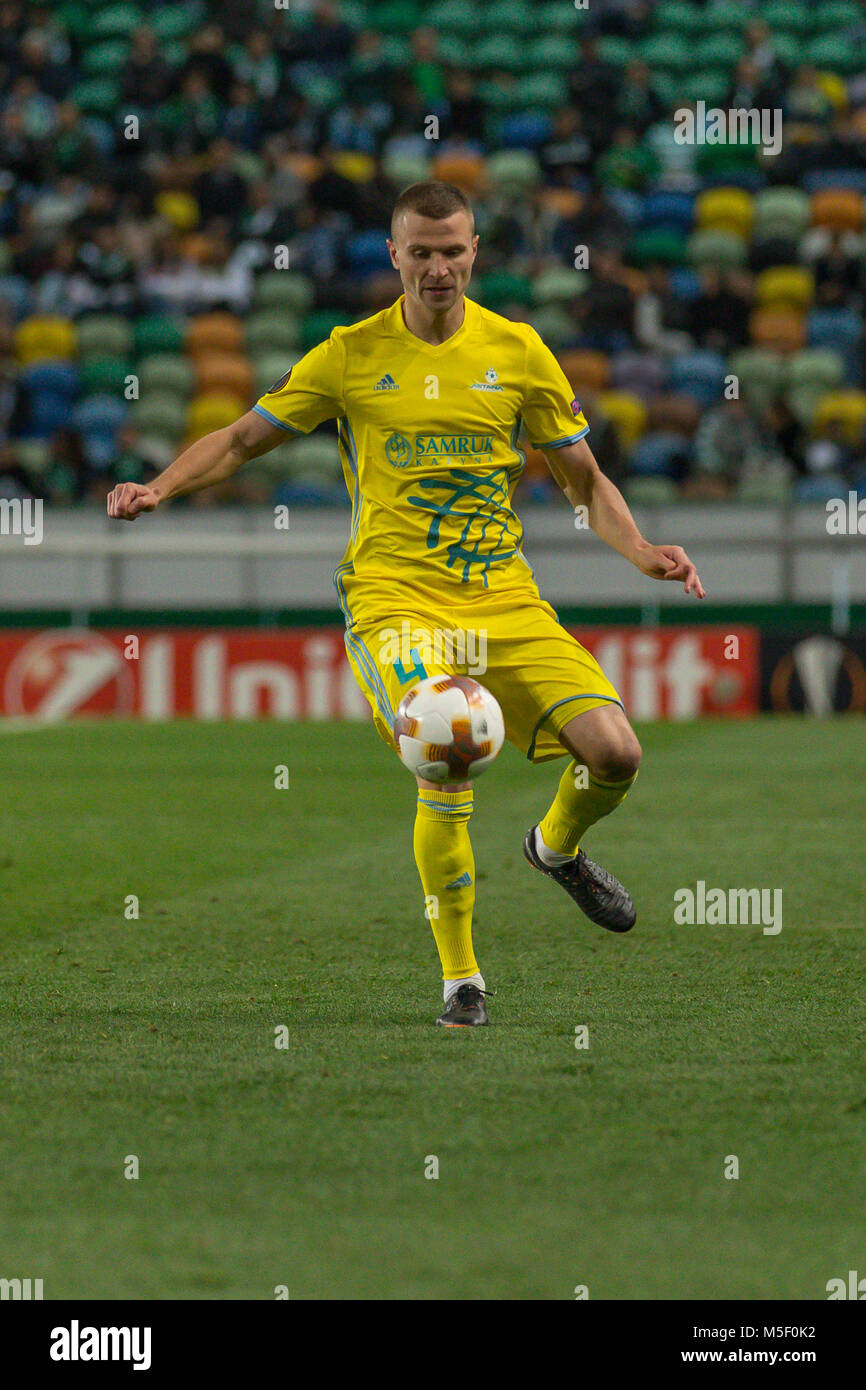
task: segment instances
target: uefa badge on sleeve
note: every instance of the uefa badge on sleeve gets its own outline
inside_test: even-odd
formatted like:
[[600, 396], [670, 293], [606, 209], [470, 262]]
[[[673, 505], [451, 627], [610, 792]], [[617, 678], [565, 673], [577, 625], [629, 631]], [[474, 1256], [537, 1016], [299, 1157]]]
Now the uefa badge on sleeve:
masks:
[[575, 399], [573, 399], [571, 405], [572, 412], [575, 417], [580, 413], [580, 403]]

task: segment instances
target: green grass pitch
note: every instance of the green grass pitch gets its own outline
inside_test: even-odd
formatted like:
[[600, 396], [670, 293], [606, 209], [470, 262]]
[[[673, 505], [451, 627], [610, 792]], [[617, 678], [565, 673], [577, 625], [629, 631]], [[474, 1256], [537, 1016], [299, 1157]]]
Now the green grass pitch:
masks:
[[[410, 850], [415, 786], [366, 725], [98, 724], [0, 735], [3, 1115], [0, 1131], [0, 1276], [43, 1278], [45, 1298], [269, 1299], [284, 1285], [292, 1298], [570, 1298], [584, 1284], [591, 1299], [824, 1298], [826, 1280], [866, 1266], [862, 1213], [866, 1064], [864, 1060], [863, 722], [788, 719], [642, 727], [644, 770], [626, 804], [588, 834], [585, 847], [631, 887], [640, 913], [634, 933], [619, 939], [587, 923], [563, 894], [522, 860], [521, 835], [545, 811], [563, 763], [531, 768], [509, 747], [477, 787], [473, 834], [478, 876], [476, 946], [493, 998], [489, 1030], [447, 1032], [431, 1027], [441, 1000], [438, 965]], [[700, 879], [715, 887], [782, 887], [784, 929], [674, 925], [673, 892]], [[289, 766], [290, 789], [274, 789], [274, 767]], [[588, 1025], [589, 1049], [575, 1049], [575, 1025]], [[140, 898], [139, 920], [123, 916], [128, 894]], [[724, 1178], [726, 1156], [738, 1156], [739, 1179]], [[127, 1155], [139, 1158], [138, 1180], [123, 1176]], [[438, 1157], [439, 1179], [425, 1178], [427, 1156]], [[289, 1048], [274, 1047], [278, 1026], [288, 1027]]]

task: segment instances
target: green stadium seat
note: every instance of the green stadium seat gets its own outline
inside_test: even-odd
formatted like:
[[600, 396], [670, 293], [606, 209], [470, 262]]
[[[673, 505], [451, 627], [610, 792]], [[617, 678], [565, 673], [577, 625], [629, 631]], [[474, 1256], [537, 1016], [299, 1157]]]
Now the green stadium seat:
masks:
[[523, 51], [526, 56], [523, 65], [533, 71], [556, 70], [573, 70], [575, 63], [575, 56], [571, 42], [560, 35], [546, 34], [534, 40], [524, 41]]
[[351, 321], [348, 316], [339, 309], [325, 309], [305, 315], [301, 321], [300, 338], [300, 346], [304, 353], [329, 338], [332, 331], [335, 327], [347, 324]]
[[740, 0], [710, 0], [709, 4], [701, 11], [702, 27], [704, 32], [734, 31], [739, 32], [754, 18], [753, 14], [744, 8]]
[[79, 353], [83, 356], [130, 356], [133, 346], [133, 332], [129, 321], [116, 315], [93, 314], [81, 318], [77, 324]]
[[148, 12], [147, 25], [160, 39], [182, 39], [188, 36], [205, 21], [207, 7], [203, 0], [187, 0], [187, 3], [172, 4], [165, 7]]
[[337, 78], [327, 73], [310, 69], [306, 71], [302, 69], [296, 73], [293, 80], [295, 85], [311, 106], [326, 111], [333, 110], [343, 100], [343, 86]]
[[381, 60], [389, 67], [404, 70], [410, 67], [413, 60], [411, 41], [402, 35], [392, 34], [382, 36], [380, 55]]
[[792, 492], [792, 482], [781, 470], [774, 470], [763, 474], [747, 474], [737, 486], [735, 494], [736, 501], [745, 504], [751, 504], [781, 506], [790, 503]]
[[486, 165], [489, 182], [496, 192], [512, 192], [518, 196], [537, 186], [540, 181], [540, 169], [536, 156], [528, 150], [501, 150], [490, 156]]
[[698, 229], [689, 236], [686, 247], [687, 260], [696, 270], [705, 267], [722, 268], [731, 268], [745, 265], [749, 248], [745, 239], [732, 232], [714, 228]]
[[810, 198], [804, 191], [793, 186], [778, 186], [761, 190], [755, 194], [752, 233], [753, 240], [760, 241], [778, 237], [799, 240], [809, 225], [811, 218]]
[[110, 355], [91, 355], [79, 364], [79, 376], [82, 396], [106, 393], [123, 397], [128, 378], [137, 371], [131, 362], [123, 358]]
[[687, 238], [682, 232], [669, 228], [659, 227], [646, 230], [635, 235], [629, 246], [629, 259], [636, 265], [643, 266], [655, 262], [660, 262], [669, 266], [683, 265], [687, 259]]
[[850, 39], [845, 33], [834, 33], [828, 32], [814, 37], [807, 43], [805, 60], [818, 68], [844, 74], [853, 74], [860, 71], [864, 64], [863, 52]]
[[423, 154], [399, 150], [386, 152], [383, 158], [383, 169], [386, 175], [397, 187], [402, 189], [413, 183], [423, 181], [430, 177], [431, 159]]
[[254, 361], [254, 376], [255, 390], [259, 396], [265, 394], [283, 375], [300, 361], [303, 354], [297, 350], [290, 350], [282, 352], [265, 352], [258, 355]]
[[105, 6], [92, 18], [90, 32], [92, 38], [102, 38], [127, 37], [136, 29], [145, 23], [143, 12], [138, 5], [127, 3], [118, 3]]
[[649, 19], [655, 31], [668, 31], [694, 37], [704, 31], [704, 9], [688, 0], [659, 0], [656, 4], [649, 7]]
[[759, 408], [766, 408], [783, 389], [784, 381], [784, 363], [782, 355], [767, 348], [740, 348], [729, 357], [728, 369], [739, 381], [741, 395], [745, 396]]
[[599, 57], [605, 61], [615, 66], [624, 68], [628, 63], [638, 56], [636, 43], [619, 35], [599, 35], [596, 46]]
[[71, 0], [59, 6], [55, 13], [55, 18], [60, 27], [73, 38], [80, 42], [85, 42], [90, 35], [93, 16], [92, 9], [80, 0]]
[[533, 301], [539, 306], [554, 304], [569, 303], [585, 293], [589, 286], [589, 276], [586, 271], [563, 267], [554, 267], [538, 275], [532, 283]]
[[496, 310], [507, 304], [530, 305], [533, 300], [533, 286], [528, 278], [507, 270], [495, 270], [481, 276], [474, 285], [475, 293], [478, 299], [485, 307]]
[[182, 436], [186, 431], [187, 409], [185, 403], [174, 394], [162, 391], [149, 391], [133, 404], [129, 417], [130, 423], [143, 433], [157, 434], [162, 437], [176, 439]]
[[829, 392], [844, 388], [846, 371], [844, 357], [830, 348], [806, 348], [793, 355], [784, 365], [784, 397], [792, 412], [803, 426], [811, 428], [820, 399]]
[[530, 317], [531, 324], [553, 352], [559, 351], [570, 341], [577, 337], [579, 331], [572, 316], [558, 304], [548, 304], [534, 310]]
[[667, 477], [632, 477], [624, 483], [624, 490], [627, 502], [633, 507], [649, 506], [653, 507], [671, 504], [677, 500], [677, 489], [672, 480]]
[[509, 105], [512, 109], [521, 110], [537, 108], [544, 110], [558, 109], [568, 103], [568, 85], [565, 77], [561, 73], [549, 72], [540, 72], [524, 75], [517, 84]]
[[815, 6], [813, 14], [813, 23], [815, 32], [833, 31], [838, 32], [863, 22], [863, 8], [852, 0], [824, 0]]
[[526, 48], [517, 38], [510, 34], [500, 33], [484, 37], [475, 45], [472, 55], [472, 67], [477, 70], [494, 70], [519, 71], [526, 65]]
[[[547, 3], [534, 3], [525, 7], [533, 19], [535, 32], [554, 32], [578, 36], [585, 25], [587, 14], [575, 8], [573, 3], [562, 3], [562, 0], [547, 0]], [[576, 52], [575, 61], [579, 61], [579, 56]]]
[[[704, 100], [708, 107], [721, 105], [730, 89], [730, 70], [719, 68], [712, 69], [691, 69], [681, 74], [681, 91], [686, 100], [693, 101]], [[701, 148], [709, 150], [716, 150], [723, 147], [708, 145]]]
[[113, 76], [119, 73], [126, 61], [129, 51], [129, 44], [123, 39], [113, 39], [94, 45], [88, 46], [83, 55], [82, 62], [82, 71], [88, 77]]
[[306, 275], [288, 270], [273, 270], [261, 273], [255, 281], [253, 302], [256, 309], [286, 308], [297, 314], [303, 313], [310, 309], [314, 299], [314, 287], [312, 282]]
[[289, 350], [299, 346], [301, 335], [301, 325], [299, 317], [281, 308], [257, 311], [251, 315], [246, 325], [246, 345], [249, 355], [254, 358], [265, 351], [282, 349]]
[[452, 33], [437, 34], [437, 51], [440, 61], [444, 64], [453, 68], [466, 69], [472, 69], [472, 48], [469, 42], [460, 35]]
[[728, 32], [716, 32], [699, 39], [695, 49], [695, 63], [706, 68], [725, 67], [729, 70], [735, 67], [745, 51], [745, 43], [742, 36]]
[[772, 0], [763, 6], [761, 18], [774, 35], [778, 32], [786, 32], [804, 36], [811, 31], [813, 18], [811, 6], [802, 0]]
[[186, 400], [192, 392], [194, 381], [194, 373], [190, 361], [184, 356], [178, 353], [158, 353], [142, 358], [137, 367], [141, 392], [170, 392], [182, 400]]
[[290, 466], [292, 477], [309, 476], [325, 477], [338, 481], [343, 476], [341, 459], [337, 440], [335, 436], [315, 435], [294, 440], [291, 445]]
[[161, 315], [147, 315], [135, 321], [134, 338], [136, 355], [140, 357], [163, 352], [182, 352], [184, 347], [185, 327], [183, 322]]
[[119, 102], [119, 83], [115, 78], [106, 76], [96, 76], [79, 81], [71, 91], [71, 99], [84, 114], [113, 117]]
[[639, 42], [638, 54], [652, 69], [659, 68], [668, 69], [675, 73], [683, 73], [692, 66], [694, 59], [694, 48], [692, 43], [680, 33], [671, 32], [653, 33]]
[[499, 0], [491, 17], [499, 31], [523, 36], [540, 30], [535, 14], [536, 4], [526, 4], [524, 0]]
[[10, 442], [9, 447], [15, 462], [33, 478], [39, 477], [47, 470], [51, 457], [51, 446], [49, 441], [33, 439], [15, 439]]
[[490, 17], [487, 5], [474, 5], [468, 0], [440, 0], [440, 3], [431, 6], [425, 17], [425, 26], [434, 29], [437, 33], [450, 31], [466, 37], [484, 33], [488, 26]]
[[407, 35], [424, 24], [424, 16], [421, 6], [412, 0], [390, 0], [390, 3], [374, 3], [367, 7], [365, 27], [384, 33]]

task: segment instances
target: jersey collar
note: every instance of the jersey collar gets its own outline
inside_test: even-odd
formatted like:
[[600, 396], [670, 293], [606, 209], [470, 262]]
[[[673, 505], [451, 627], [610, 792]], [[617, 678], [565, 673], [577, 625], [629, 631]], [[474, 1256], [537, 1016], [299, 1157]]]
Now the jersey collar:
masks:
[[459, 329], [441, 344], [429, 344], [415, 335], [407, 328], [403, 316], [402, 306], [406, 295], [401, 295], [391, 308], [392, 327], [399, 337], [413, 346], [415, 350], [430, 356], [439, 356], [461, 343], [475, 324], [479, 306], [473, 301], [464, 297], [464, 317]]

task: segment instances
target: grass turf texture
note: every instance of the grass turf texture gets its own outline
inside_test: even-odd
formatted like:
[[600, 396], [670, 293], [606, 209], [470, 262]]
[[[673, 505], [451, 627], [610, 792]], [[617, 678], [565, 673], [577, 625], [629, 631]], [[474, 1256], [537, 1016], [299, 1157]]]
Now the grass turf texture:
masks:
[[[586, 923], [563, 893], [524, 863], [521, 835], [545, 810], [563, 763], [531, 769], [509, 747], [478, 786], [473, 831], [479, 882], [476, 941], [493, 998], [489, 1030], [434, 1030], [441, 997], [436, 957], [411, 854], [414, 784], [366, 726], [102, 724], [4, 735], [0, 868], [2, 899], [2, 1276], [44, 1278], [45, 1298], [270, 1298], [281, 1284], [296, 1298], [570, 1298], [581, 1283], [593, 1298], [824, 1298], [827, 1279], [866, 1267], [861, 1219], [864, 1127], [862, 817], [855, 813], [866, 746], [863, 723], [790, 721], [644, 727], [645, 769], [624, 807], [589, 833], [585, 847], [631, 886], [640, 912], [635, 932], [620, 939]], [[782, 887], [785, 927], [775, 938], [754, 927], [674, 926], [673, 892], [701, 878], [709, 885]], [[290, 766], [291, 790], [274, 790], [275, 764]], [[124, 920], [124, 898], [139, 895], [140, 920]], [[590, 1027], [589, 1050], [574, 1049], [575, 1024]], [[424, 1179], [425, 1156], [439, 1156], [439, 1181]], [[739, 1156], [739, 1181], [723, 1177], [726, 1155]], [[123, 1178], [128, 1154], [140, 1158], [139, 1180]], [[274, 1048], [274, 1027], [289, 1027], [289, 1050]]]

